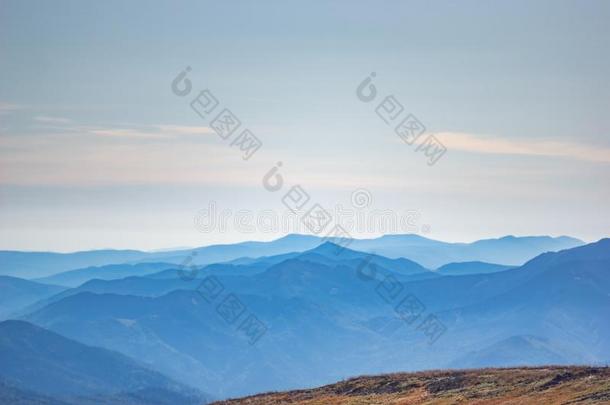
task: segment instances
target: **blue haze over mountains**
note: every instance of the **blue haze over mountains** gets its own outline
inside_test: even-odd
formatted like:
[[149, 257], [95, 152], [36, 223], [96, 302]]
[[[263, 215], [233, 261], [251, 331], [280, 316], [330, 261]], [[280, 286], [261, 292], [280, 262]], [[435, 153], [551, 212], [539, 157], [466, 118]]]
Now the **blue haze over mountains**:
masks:
[[[158, 403], [156, 397], [184, 404], [201, 404], [208, 400], [204, 394], [171, 380], [125, 356], [108, 350], [87, 346], [26, 322], [13, 320], [0, 322], [0, 369], [2, 373], [0, 380], [0, 386], [10, 387], [18, 391], [23, 382], [27, 382], [30, 393], [20, 393], [13, 403], [30, 403], [38, 400], [42, 402], [75, 404], [124, 403], [148, 405]], [[39, 399], [31, 391], [42, 392], [55, 398]], [[3, 393], [7, 390], [0, 388]]]
[[[47, 277], [65, 271], [112, 264], [148, 262], [182, 263], [186, 257], [195, 252], [194, 262], [198, 264], [208, 264], [228, 261], [245, 257], [256, 258], [294, 252], [301, 252], [316, 247], [324, 241], [315, 236], [292, 234], [270, 242], [245, 242], [228, 245], [215, 245], [192, 249], [156, 252], [144, 252], [132, 250], [102, 250], [67, 253], [0, 251], [0, 274], [26, 278], [37, 278]], [[406, 257], [428, 268], [433, 269], [452, 262], [480, 261], [509, 265], [520, 265], [540, 253], [574, 247], [585, 243], [577, 239], [564, 236], [553, 238], [547, 236], [529, 237], [520, 237], [508, 236], [496, 239], [479, 240], [472, 243], [449, 243], [430, 239], [414, 234], [388, 235], [373, 239], [355, 239], [351, 241], [350, 248], [359, 251], [375, 253], [392, 258]]]
[[[508, 237], [465, 244], [439, 242], [414, 235], [391, 235], [369, 240], [354, 240], [337, 255], [338, 245], [311, 236], [291, 235], [272, 242], [253, 242], [197, 248], [198, 272], [193, 280], [181, 278], [177, 270], [192, 250], [149, 253], [132, 251], [82, 252], [71, 254], [1, 252], [0, 287], [3, 319], [20, 319], [0, 324], [0, 353], [36, 359], [49, 357], [45, 342], [60, 340], [113, 354], [132, 366], [155, 374], [142, 379], [143, 385], [118, 386], [104, 381], [102, 391], [78, 392], [88, 397], [139, 392], [143, 395], [155, 387], [169, 390], [167, 397], [182, 395], [186, 398], [224, 398], [266, 391], [316, 386], [355, 375], [426, 369], [562, 363], [607, 364], [610, 356], [610, 238], [589, 244], [569, 237]], [[228, 324], [197, 290], [204, 278], [213, 275], [269, 328], [254, 346], [232, 325]], [[432, 345], [415, 323], [408, 325], [378, 293], [378, 284], [389, 276], [400, 282], [405, 293], [414, 294], [446, 327], [446, 332]], [[70, 400], [71, 393], [59, 393], [39, 384], [37, 375], [23, 376], [0, 360], [0, 383], [18, 392]], [[371, 279], [358, 274], [364, 261], [373, 263], [377, 271]], [[86, 366], [73, 371], [86, 379], [99, 378]], [[74, 349], [64, 355], [82, 359]], [[24, 344], [23, 335], [36, 336]]]

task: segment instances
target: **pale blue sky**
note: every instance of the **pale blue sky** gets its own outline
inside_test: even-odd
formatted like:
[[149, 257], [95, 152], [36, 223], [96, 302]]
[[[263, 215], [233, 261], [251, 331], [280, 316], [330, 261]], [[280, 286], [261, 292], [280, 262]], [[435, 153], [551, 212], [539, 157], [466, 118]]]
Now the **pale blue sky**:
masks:
[[[105, 247], [158, 248], [280, 237], [281, 233], [201, 233], [193, 227], [193, 217], [213, 200], [222, 210], [283, 210], [279, 193], [269, 193], [261, 187], [261, 177], [279, 160], [288, 185], [301, 183], [320, 204], [349, 206], [352, 190], [365, 187], [373, 196], [373, 209], [420, 212], [420, 223], [431, 226], [427, 237], [460, 241], [505, 235], [566, 234], [592, 241], [608, 235], [610, 227], [610, 79], [610, 3], [605, 1], [471, 2], [238, 2], [0, 1], [0, 249], [73, 250]], [[190, 78], [196, 91], [208, 88], [263, 141], [263, 148], [247, 162], [187, 106], [192, 97], [179, 98], [170, 91], [170, 83], [185, 66], [192, 66]], [[448, 146], [446, 155], [432, 167], [374, 114], [375, 103], [364, 104], [354, 96], [357, 85], [373, 70], [380, 96], [392, 94]]]

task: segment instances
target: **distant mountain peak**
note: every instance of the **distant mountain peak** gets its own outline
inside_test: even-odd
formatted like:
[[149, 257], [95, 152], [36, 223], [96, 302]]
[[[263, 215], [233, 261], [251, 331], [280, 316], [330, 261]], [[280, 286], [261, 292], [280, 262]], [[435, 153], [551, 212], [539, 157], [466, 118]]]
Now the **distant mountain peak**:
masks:
[[350, 249], [349, 244], [346, 246], [336, 243], [329, 241], [325, 241], [317, 246], [300, 254], [303, 256], [310, 254], [316, 254], [324, 256], [328, 258], [335, 258], [340, 260], [350, 258], [357, 256], [359, 257], [368, 255], [371, 253], [368, 253]]
[[345, 249], [345, 248], [333, 242], [329, 241], [325, 241], [314, 249], [311, 249], [311, 251], [329, 251], [333, 250], [334, 251], [340, 249]]
[[380, 239], [406, 239], [404, 240], [411, 239], [415, 240], [424, 239], [430, 239], [414, 233], [407, 233], [405, 234], [386, 234], [381, 236]]
[[322, 240], [322, 239], [316, 236], [312, 235], [301, 234], [295, 233], [291, 233], [279, 238], [274, 240], [275, 241], [291, 241], [308, 240], [312, 240], [317, 239]]
[[517, 241], [526, 242], [534, 240], [538, 240], [542, 241], [544, 240], [551, 241], [560, 241], [576, 243], [580, 244], [584, 244], [585, 242], [579, 239], [570, 236], [564, 235], [559, 236], [541, 235], [534, 235], [518, 236], [510, 234], [495, 238], [482, 239], [475, 242], [494, 241]]

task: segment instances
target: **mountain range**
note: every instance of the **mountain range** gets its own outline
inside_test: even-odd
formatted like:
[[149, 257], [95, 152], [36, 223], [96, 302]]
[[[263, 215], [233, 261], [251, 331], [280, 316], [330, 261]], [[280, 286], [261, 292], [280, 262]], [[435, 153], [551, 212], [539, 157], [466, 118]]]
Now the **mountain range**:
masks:
[[[532, 366], [552, 363], [567, 364], [606, 364], [610, 359], [610, 238], [586, 245], [571, 240], [526, 238], [536, 247], [514, 251], [537, 251], [550, 240], [579, 246], [534, 255], [521, 265], [506, 264], [504, 251], [484, 257], [488, 262], [465, 260], [437, 268], [422, 264], [408, 256], [389, 257], [382, 253], [395, 248], [375, 249], [375, 253], [357, 250], [358, 240], [346, 245], [292, 235], [278, 245], [264, 241], [261, 253], [225, 260], [233, 254], [221, 255], [224, 262], [198, 265], [185, 271], [166, 257], [157, 262], [98, 266], [51, 276], [46, 280], [62, 283], [20, 302], [13, 313], [23, 321], [83, 345], [116, 352], [161, 375], [217, 399], [257, 393], [318, 386], [357, 375], [431, 369], [500, 366]], [[10, 387], [37, 395], [56, 395], [31, 384], [15, 385], [9, 374], [2, 377]], [[502, 238], [489, 243], [521, 246], [521, 242]], [[407, 236], [403, 238], [424, 245], [436, 242]], [[295, 250], [294, 242], [313, 244], [309, 249]], [[40, 288], [40, 283], [21, 279], [25, 286]], [[231, 248], [243, 254], [251, 245]], [[398, 243], [396, 235], [378, 239]]]
[[[44, 278], [60, 273], [92, 266], [106, 266], [112, 264], [160, 263], [179, 264], [192, 260], [193, 264], [204, 265], [246, 258], [259, 258], [309, 250], [328, 240], [316, 236], [292, 234], [269, 242], [252, 241], [233, 244], [207, 246], [193, 249], [147, 252], [131, 250], [102, 250], [68, 253], [0, 251], [0, 274], [29, 279], [34, 278]], [[430, 239], [415, 234], [387, 235], [372, 239], [337, 239], [331, 241], [355, 250], [383, 255], [389, 258], [408, 258], [431, 270], [453, 262], [481, 261], [509, 265], [520, 265], [539, 254], [578, 246], [585, 243], [577, 239], [565, 236], [557, 237], [542, 236], [524, 237], [506, 236], [501, 238], [481, 240], [470, 243], [449, 243]], [[62, 278], [45, 280], [51, 283], [58, 283]]]

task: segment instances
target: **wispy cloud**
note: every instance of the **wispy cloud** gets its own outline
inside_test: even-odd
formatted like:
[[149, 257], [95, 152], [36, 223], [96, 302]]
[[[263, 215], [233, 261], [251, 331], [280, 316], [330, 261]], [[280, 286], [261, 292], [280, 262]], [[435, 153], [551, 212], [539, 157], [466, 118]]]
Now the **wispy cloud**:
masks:
[[177, 134], [192, 135], [214, 134], [215, 133], [210, 127], [200, 126], [195, 126], [173, 125], [157, 125], [156, 127], [162, 132]]
[[89, 132], [96, 135], [112, 137], [127, 138], [154, 139], [171, 139], [179, 136], [192, 135], [205, 135], [212, 134], [213, 130], [209, 127], [195, 126], [163, 125], [152, 125], [154, 126], [127, 128], [101, 128], [88, 130]]
[[94, 125], [84, 125], [67, 118], [61, 117], [39, 115], [33, 118], [37, 124], [36, 128], [43, 128], [63, 131], [69, 133], [73, 133], [90, 134], [99, 136], [126, 140], [133, 139], [168, 140], [186, 136], [197, 136], [215, 134], [211, 128], [204, 126], [191, 126], [167, 124], [146, 125], [124, 124]]
[[23, 106], [15, 104], [4, 102], [0, 102], [0, 115], [7, 114], [24, 108]]
[[35, 121], [43, 123], [56, 124], [69, 124], [73, 121], [69, 119], [61, 117], [43, 116], [36, 116], [34, 119]]
[[496, 137], [453, 132], [440, 132], [435, 134], [449, 150], [459, 150], [463, 151], [487, 154], [530, 155], [556, 157], [565, 157], [580, 160], [610, 163], [610, 148], [590, 145], [574, 142], [537, 139], [520, 140]]
[[134, 138], [157, 139], [165, 139], [171, 137], [165, 134], [155, 131], [150, 131], [133, 129], [121, 128], [108, 128], [106, 129], [93, 129], [89, 130], [90, 133], [96, 135], [109, 137], [126, 138]]
[[180, 184], [197, 185], [258, 185], [258, 178], [254, 179], [251, 175], [252, 167], [240, 166], [234, 167], [231, 162], [240, 161], [234, 150], [223, 144], [201, 143], [194, 147], [190, 142], [147, 142], [143, 144], [136, 142], [108, 142], [108, 138], [100, 136], [83, 136], [79, 133], [58, 133], [41, 136], [15, 137], [0, 137], [0, 185], [84, 185], [159, 184], [176, 185]]
[[[0, 184], [115, 184], [142, 183], [195, 184], [247, 184], [247, 171], [231, 168], [230, 163], [235, 156], [235, 151], [222, 144], [210, 142], [216, 139], [209, 135], [214, 133], [212, 129], [204, 126], [191, 126], [167, 124], [141, 125], [127, 123], [100, 125], [84, 125], [66, 118], [40, 115], [33, 118], [36, 132], [28, 132], [25, 137], [16, 132], [11, 132], [0, 138]], [[208, 158], [201, 160], [201, 150], [208, 154]], [[223, 173], [216, 172], [218, 167], [224, 167]], [[193, 148], [195, 142], [199, 147]]]

